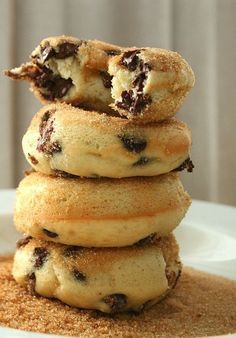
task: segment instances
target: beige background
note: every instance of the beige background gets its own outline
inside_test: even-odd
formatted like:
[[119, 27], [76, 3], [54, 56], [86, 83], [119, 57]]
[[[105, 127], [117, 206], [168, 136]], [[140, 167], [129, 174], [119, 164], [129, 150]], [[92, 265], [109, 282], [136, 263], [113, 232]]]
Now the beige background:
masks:
[[[236, 0], [230, 0], [39, 0], [0, 0], [0, 33], [1, 53], [0, 64], [1, 70], [18, 65], [25, 60], [42, 38], [52, 35], [69, 34], [82, 38], [95, 38], [123, 45], [151, 46], [169, 48], [179, 52], [191, 63], [196, 75], [196, 84], [178, 116], [190, 125], [193, 135], [192, 158], [196, 167], [193, 174], [184, 173], [182, 177], [188, 191], [195, 198], [236, 205], [236, 41]], [[27, 166], [21, 150], [21, 139], [32, 117], [36, 112], [40, 105], [28, 91], [28, 85], [13, 82], [0, 76], [0, 89], [0, 188], [15, 187], [22, 176], [23, 171]]]

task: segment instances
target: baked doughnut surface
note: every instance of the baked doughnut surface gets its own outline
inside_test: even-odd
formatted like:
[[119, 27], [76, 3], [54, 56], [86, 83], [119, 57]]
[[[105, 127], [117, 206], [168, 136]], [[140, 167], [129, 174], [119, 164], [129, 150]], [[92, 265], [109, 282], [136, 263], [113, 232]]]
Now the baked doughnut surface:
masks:
[[178, 255], [178, 246], [173, 235], [154, 241], [149, 245], [120, 248], [101, 248], [91, 249], [72, 246], [68, 246], [36, 240], [28, 237], [18, 242], [18, 248], [15, 255], [13, 269], [13, 276], [18, 283], [26, 286], [42, 296], [57, 298], [69, 305], [89, 309], [95, 309], [109, 313], [114, 313], [129, 310], [139, 311], [156, 303], [174, 287], [181, 272], [181, 265]]
[[185, 192], [177, 173], [173, 173], [152, 177], [113, 179], [91, 179], [51, 177], [35, 172], [23, 178], [18, 188], [15, 208], [14, 219], [17, 230], [42, 240], [48, 240], [70, 245], [79, 245], [89, 247], [107, 247], [131, 245], [151, 235], [161, 236], [169, 234], [180, 222], [184, 216], [190, 204], [190, 196]]
[[65, 36], [53, 37], [42, 40], [40, 44], [31, 54], [31, 61], [11, 70], [6, 71], [6, 75], [14, 79], [26, 80], [30, 82], [32, 90], [42, 103], [59, 102], [64, 102], [89, 109], [111, 113], [111, 106], [117, 114], [123, 115], [129, 118], [144, 122], [156, 121], [166, 119], [174, 115], [180, 107], [185, 97], [194, 84], [194, 75], [190, 66], [178, 53], [158, 48], [125, 48], [94, 40], [87, 41]]
[[168, 172], [180, 166], [189, 156], [191, 144], [191, 134], [186, 124], [175, 119], [171, 119], [163, 122], [141, 125], [119, 117], [114, 117], [92, 111], [87, 111], [64, 104], [53, 104], [44, 107], [35, 115], [23, 139], [23, 148], [26, 158], [35, 170], [50, 175], [63, 175], [70, 174], [78, 176], [93, 177], [97, 176], [118, 178], [136, 176], [153, 176]]

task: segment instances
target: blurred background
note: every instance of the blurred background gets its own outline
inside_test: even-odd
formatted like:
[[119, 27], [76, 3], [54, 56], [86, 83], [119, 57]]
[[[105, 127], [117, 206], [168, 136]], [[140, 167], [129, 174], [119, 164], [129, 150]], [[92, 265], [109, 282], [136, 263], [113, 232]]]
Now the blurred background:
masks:
[[[193, 144], [191, 156], [196, 168], [192, 174], [184, 172], [182, 178], [186, 188], [193, 198], [236, 205], [236, 39], [236, 0], [90, 0], [0, 0], [0, 40], [1, 52], [0, 65], [1, 71], [18, 65], [27, 60], [28, 56], [44, 37], [65, 34], [85, 39], [98, 39], [124, 46], [146, 46], [167, 48], [177, 51], [184, 56], [191, 65], [196, 75], [196, 84], [177, 116], [188, 124], [192, 130]], [[24, 83], [15, 83], [1, 75], [0, 85], [0, 189], [16, 187], [23, 175], [23, 171], [28, 168], [21, 149], [21, 139], [33, 116], [41, 105], [28, 90], [28, 85]]]

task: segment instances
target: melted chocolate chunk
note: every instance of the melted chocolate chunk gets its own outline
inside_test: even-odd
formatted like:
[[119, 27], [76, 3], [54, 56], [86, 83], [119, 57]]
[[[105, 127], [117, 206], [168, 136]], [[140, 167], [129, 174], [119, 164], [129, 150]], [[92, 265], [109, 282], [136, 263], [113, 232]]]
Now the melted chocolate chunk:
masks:
[[112, 77], [109, 73], [105, 71], [101, 71], [100, 74], [102, 78], [103, 84], [105, 88], [111, 88], [112, 86]]
[[54, 98], [61, 98], [66, 95], [69, 90], [73, 85], [72, 80], [71, 78], [67, 79], [64, 79], [58, 75], [54, 75], [50, 76], [46, 76], [46, 80], [44, 86], [40, 86], [38, 87], [43, 87], [47, 89], [48, 93], [42, 93], [43, 97], [48, 100], [53, 101], [56, 99]]
[[56, 98], [61, 98], [65, 95], [66, 95], [68, 91], [73, 85], [72, 80], [71, 78], [65, 79], [59, 76], [60, 75], [55, 75], [50, 69], [45, 66], [37, 65], [35, 69], [33, 74], [28, 74], [28, 77], [32, 78], [34, 81], [34, 85], [39, 88], [44, 88], [48, 92], [44, 93], [45, 92], [41, 93], [44, 98], [52, 101]]
[[138, 137], [126, 135], [118, 135], [118, 138], [122, 141], [124, 146], [126, 149], [135, 153], [139, 153], [143, 151], [146, 147], [147, 145], [147, 141], [143, 139], [138, 138]]
[[122, 54], [121, 53], [121, 51], [117, 50], [104, 50], [105, 53], [109, 56], [114, 56]]
[[124, 110], [129, 110], [132, 104], [133, 100], [133, 91], [131, 90], [127, 91], [123, 91], [121, 94], [121, 99], [122, 99], [121, 101], [116, 103], [116, 106], [119, 108], [126, 109]]
[[145, 63], [141, 60], [139, 65], [140, 71], [140, 72], [136, 77], [133, 82], [133, 86], [137, 89], [137, 92], [142, 92], [144, 87], [145, 82], [148, 76], [148, 72], [151, 70], [151, 66], [147, 63]]
[[133, 166], [141, 166], [145, 165], [150, 162], [150, 158], [149, 160], [147, 157], [140, 157], [140, 158], [137, 162], [133, 163]]
[[71, 56], [75, 55], [77, 53], [79, 46], [80, 45], [68, 42], [61, 43], [56, 49], [54, 48], [47, 42], [44, 47], [41, 47], [40, 52], [41, 53], [33, 57], [40, 64], [42, 64], [47, 61], [51, 58], [54, 57], [57, 59], [64, 59]]
[[156, 236], [157, 234], [155, 233], [153, 233], [148, 236], [142, 239], [135, 243], [136, 246], [141, 246], [141, 247], [146, 245], [151, 244], [156, 240]]
[[40, 124], [39, 129], [40, 136], [38, 140], [37, 149], [40, 152], [42, 152], [52, 157], [53, 153], [57, 153], [62, 151], [61, 147], [57, 141], [53, 142], [51, 142], [51, 138], [52, 134], [54, 131], [54, 118], [53, 116], [55, 112], [55, 110], [50, 110], [52, 111], [46, 111], [43, 116]]
[[58, 59], [64, 59], [71, 56], [75, 55], [77, 53], [79, 46], [80, 45], [68, 42], [64, 42], [58, 46], [58, 51], [55, 51], [55, 57]]
[[138, 94], [137, 94], [135, 99], [134, 99], [130, 108], [130, 112], [135, 113], [133, 114], [141, 113], [143, 109], [144, 110], [147, 105], [151, 104], [152, 101], [150, 95], [146, 94], [140, 94], [142, 93]]
[[145, 73], [140, 73], [135, 79], [133, 82], [133, 85], [136, 89], [137, 87], [137, 90], [138, 92], [142, 91], [144, 87], [144, 83], [147, 77]]
[[16, 243], [16, 246], [18, 249], [25, 246], [31, 241], [32, 237], [31, 236], [27, 236], [23, 238], [18, 240]]
[[27, 288], [30, 294], [34, 296], [36, 295], [35, 288], [36, 282], [36, 278], [35, 273], [32, 273], [28, 275], [28, 281]]
[[182, 171], [186, 169], [187, 169], [188, 172], [193, 172], [194, 167], [195, 167], [193, 163], [190, 158], [189, 156], [181, 165], [173, 170], [174, 171]]
[[135, 71], [138, 65], [140, 60], [137, 54], [141, 53], [140, 52], [140, 50], [132, 50], [134, 51], [130, 51], [124, 52], [120, 62], [120, 64], [128, 68], [129, 71]]
[[105, 303], [110, 307], [111, 311], [111, 313], [115, 313], [121, 311], [126, 307], [127, 303], [127, 296], [123, 294], [111, 294], [113, 295], [109, 295], [103, 298], [104, 303]]
[[55, 175], [55, 176], [65, 178], [78, 178], [78, 176], [71, 174], [61, 170], [55, 169], [53, 169], [53, 171]]
[[51, 238], [55, 238], [58, 237], [58, 234], [54, 232], [48, 230], [44, 228], [43, 229], [43, 233], [47, 236]]
[[34, 250], [33, 254], [34, 258], [34, 268], [38, 269], [41, 268], [46, 261], [49, 255], [49, 253], [47, 249], [42, 247], [36, 247]]
[[81, 282], [85, 282], [87, 278], [86, 279], [86, 275], [78, 270], [79, 269], [74, 269], [72, 273], [74, 274], [72, 275], [76, 278], [75, 279]]
[[30, 161], [33, 165], [37, 165], [39, 163], [37, 159], [29, 153], [28, 152], [28, 157]]
[[148, 63], [144, 63], [137, 55], [141, 51], [130, 51], [124, 53], [121, 62], [121, 64], [126, 66], [131, 72], [139, 68], [139, 71], [132, 83], [134, 89], [130, 89], [129, 91], [123, 91], [121, 94], [121, 101], [116, 102], [116, 107], [127, 110], [134, 114], [141, 113], [144, 108], [152, 102], [151, 96], [148, 94], [144, 94], [143, 91], [148, 75], [148, 73], [151, 69], [151, 67]]
[[78, 254], [78, 251], [79, 253], [82, 249], [82, 247], [78, 246], [67, 246], [63, 251], [64, 256], [67, 257], [73, 257]]
[[69, 90], [73, 85], [71, 78], [67, 79], [64, 79], [58, 75], [53, 74], [52, 70], [38, 63], [30, 65], [23, 65], [20, 74], [17, 74], [11, 71], [6, 72], [6, 75], [12, 78], [17, 79], [26, 79], [30, 81], [33, 81], [34, 85], [38, 88], [42, 88], [47, 92], [41, 91], [41, 95], [48, 100], [53, 101], [57, 98], [61, 98], [66, 95]]
[[130, 91], [123, 91], [121, 94], [121, 96], [122, 100], [117, 102], [116, 105], [119, 108], [127, 110], [134, 114], [136, 114], [141, 113], [144, 108], [149, 104], [151, 104], [152, 101], [150, 95], [146, 94], [138, 93], [135, 95], [133, 90], [128, 90]]

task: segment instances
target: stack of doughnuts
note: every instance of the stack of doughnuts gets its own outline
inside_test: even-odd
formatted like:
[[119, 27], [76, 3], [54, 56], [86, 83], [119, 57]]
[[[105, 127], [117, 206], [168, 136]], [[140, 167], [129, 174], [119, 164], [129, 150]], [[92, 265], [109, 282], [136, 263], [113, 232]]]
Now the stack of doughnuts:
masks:
[[13, 268], [13, 276], [18, 283], [27, 287], [30, 291], [46, 297], [52, 297], [72, 306], [112, 313], [130, 310], [138, 311], [151, 306], [163, 298], [175, 286], [181, 271], [178, 246], [172, 232], [182, 220], [191, 202], [180, 181], [178, 171], [185, 169], [192, 171], [193, 165], [190, 159], [191, 134], [186, 124], [173, 117], [194, 83], [194, 75], [189, 65], [180, 55], [174, 52], [155, 48], [124, 48], [98, 41], [85, 41], [70, 37], [63, 36], [44, 39], [33, 52], [29, 62], [6, 72], [11, 78], [29, 81], [33, 92], [44, 105], [34, 117], [23, 139], [23, 151], [32, 168], [18, 186], [14, 218], [16, 229], [26, 235], [18, 241]]

